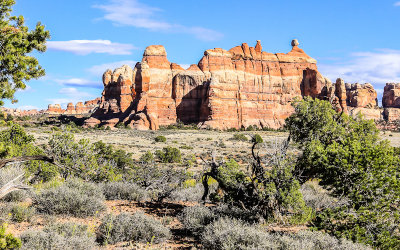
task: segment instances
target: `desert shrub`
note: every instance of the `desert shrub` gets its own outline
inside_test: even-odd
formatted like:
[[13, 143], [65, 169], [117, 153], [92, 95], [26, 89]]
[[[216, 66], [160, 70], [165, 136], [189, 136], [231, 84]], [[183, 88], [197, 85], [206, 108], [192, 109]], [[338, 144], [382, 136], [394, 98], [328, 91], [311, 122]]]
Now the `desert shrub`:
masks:
[[166, 142], [166, 137], [161, 135], [156, 137], [155, 136], [155, 141], [158, 142]]
[[16, 190], [6, 195], [3, 199], [4, 201], [11, 202], [21, 202], [26, 200], [29, 196], [28, 192], [25, 190]]
[[252, 125], [249, 125], [246, 129], [246, 131], [253, 131], [257, 130], [257, 126], [253, 125], [255, 126]]
[[169, 147], [164, 147], [162, 151], [161, 150], [157, 150], [156, 153], [157, 157], [159, 158], [161, 162], [166, 163], [177, 163], [181, 162], [181, 153], [179, 149], [168, 146]]
[[85, 182], [79, 179], [71, 178], [60, 186], [44, 190], [41, 191], [38, 195], [34, 197], [33, 204], [37, 211], [46, 214], [61, 214], [70, 215], [78, 217], [84, 217], [91, 216], [105, 209], [103, 202], [104, 198], [102, 191], [96, 184]]
[[[0, 158], [8, 158], [21, 156], [25, 156], [42, 155], [44, 151], [38, 147], [34, 146], [34, 137], [27, 134], [23, 128], [19, 124], [10, 123], [8, 128], [0, 132]], [[29, 174], [35, 174], [36, 176], [35, 180], [39, 181], [45, 179], [47, 180], [53, 178], [57, 173], [56, 167], [54, 165], [40, 161], [31, 161], [26, 163], [25, 162], [26, 169]]]
[[324, 189], [315, 182], [317, 181], [311, 181], [304, 183], [301, 187], [301, 192], [303, 196], [305, 203], [315, 211], [321, 211], [327, 208], [332, 208], [344, 205], [348, 202], [346, 199], [342, 199], [336, 198], [330, 195], [329, 191]]
[[286, 224], [304, 224], [312, 218], [312, 209], [306, 206], [300, 191], [300, 185], [295, 175], [295, 165], [292, 157], [286, 154], [287, 146], [287, 142], [274, 148], [262, 159], [254, 152], [257, 142], [255, 142], [252, 149], [254, 160], [249, 171], [244, 171], [232, 158], [230, 161], [218, 163], [214, 161], [210, 163], [211, 167], [210, 171], [205, 173], [203, 184], [205, 187], [204, 199], [209, 194], [209, 190], [207, 180], [211, 177], [217, 181], [219, 189], [215, 192], [210, 194], [210, 199], [217, 201], [222, 201], [227, 204], [240, 207], [257, 216], [261, 216], [268, 220], [271, 220]]
[[197, 235], [204, 231], [204, 228], [218, 218], [216, 214], [209, 208], [204, 206], [198, 205], [199, 206], [185, 207], [179, 217], [179, 219], [186, 230], [188, 230], [194, 234]]
[[169, 196], [169, 199], [173, 201], [183, 201], [200, 202], [204, 191], [202, 184], [195, 184], [194, 186], [190, 186], [174, 190]]
[[236, 219], [221, 218], [205, 227], [204, 231], [201, 236], [201, 243], [205, 249], [219, 249], [223, 250], [230, 249], [278, 249], [278, 245], [274, 241], [272, 236], [262, 230], [258, 229], [256, 225], [249, 225]]
[[66, 178], [69, 176], [76, 176], [89, 181], [101, 182], [106, 180], [109, 181], [114, 181], [122, 179], [125, 168], [133, 165], [133, 161], [130, 154], [128, 154], [122, 150], [118, 150], [114, 151], [112, 147], [105, 144], [100, 141], [92, 144], [88, 140], [82, 139], [75, 143], [74, 135], [70, 133], [54, 133], [48, 142], [47, 154], [54, 158], [58, 165], [63, 166], [59, 171], [62, 177]]
[[302, 231], [295, 233], [267, 233], [260, 225], [254, 224], [249, 224], [239, 220], [226, 217], [222, 217], [207, 225], [204, 229], [204, 231], [201, 235], [201, 242], [205, 249], [284, 249], [293, 250], [302, 249], [319, 250], [324, 249], [347, 250], [367, 250], [372, 248], [365, 245], [359, 244], [343, 239], [338, 239], [322, 232]]
[[275, 241], [280, 247], [280, 249], [296, 250], [299, 249], [324, 249], [347, 250], [367, 250], [372, 249], [365, 245], [354, 243], [348, 240], [344, 239], [338, 239], [325, 233], [317, 231], [314, 232], [310, 231], [304, 230], [297, 233], [285, 234], [282, 235], [278, 234], [274, 234], [273, 237]]
[[88, 226], [79, 224], [71, 223], [66, 223], [64, 224], [54, 224], [46, 227], [42, 230], [33, 230], [25, 232], [21, 235], [22, 243], [22, 249], [47, 249], [62, 250], [67, 249], [74, 250], [97, 249], [95, 241], [95, 235], [93, 232], [89, 232]]
[[182, 187], [183, 182], [189, 178], [189, 176], [186, 170], [173, 169], [168, 167], [165, 168], [152, 165], [138, 165], [130, 175], [129, 181], [135, 183], [147, 191], [151, 199], [161, 202], [164, 199], [170, 197], [171, 193], [176, 190]]
[[21, 247], [21, 241], [19, 238], [15, 237], [10, 233], [6, 234], [7, 226], [7, 224], [2, 224], [0, 227], [0, 249], [16, 249]]
[[310, 98], [305, 98], [304, 100], [295, 102], [295, 113], [286, 120], [286, 125], [294, 142], [298, 144], [302, 152], [297, 160], [296, 167], [297, 171], [303, 173], [300, 181], [304, 182], [312, 178], [317, 178], [321, 180], [319, 184], [325, 189], [330, 190], [332, 196], [337, 198], [343, 196], [349, 203], [333, 208], [328, 208], [318, 213], [314, 222], [317, 227], [337, 236], [372, 245], [383, 249], [398, 248], [400, 244], [400, 202], [400, 179], [394, 176], [400, 176], [400, 160], [394, 149], [388, 141], [379, 139], [379, 131], [372, 120], [365, 120], [360, 116], [353, 118], [343, 113], [337, 113], [328, 102]]
[[147, 195], [145, 190], [133, 183], [123, 182], [109, 182], [105, 183], [102, 183], [101, 186], [104, 195], [107, 200], [126, 200], [141, 201], [145, 199]]
[[32, 207], [30, 207], [22, 205], [15, 205], [11, 210], [11, 219], [14, 221], [19, 223], [24, 221], [31, 222], [31, 220], [35, 213], [35, 209]]
[[231, 139], [233, 140], [242, 141], [248, 141], [248, 139], [246, 135], [244, 134], [237, 133], [236, 135], [235, 133]]
[[104, 244], [114, 244], [120, 242], [128, 241], [143, 242], [152, 242], [157, 243], [162, 242], [170, 238], [171, 235], [170, 230], [159, 221], [141, 212], [138, 212], [132, 215], [123, 213], [116, 216], [110, 215], [104, 217], [101, 224], [98, 229], [98, 241]]
[[140, 162], [145, 163], [152, 163], [154, 160], [154, 156], [152, 152], [150, 151], [148, 151], [142, 155], [139, 160]]

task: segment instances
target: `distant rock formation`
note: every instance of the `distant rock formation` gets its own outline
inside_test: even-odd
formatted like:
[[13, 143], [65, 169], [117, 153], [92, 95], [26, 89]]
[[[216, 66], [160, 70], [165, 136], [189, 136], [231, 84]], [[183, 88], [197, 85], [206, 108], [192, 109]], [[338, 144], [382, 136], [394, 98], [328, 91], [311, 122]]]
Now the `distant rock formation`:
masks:
[[86, 121], [85, 126], [93, 126], [99, 124], [107, 126], [114, 126], [118, 123], [123, 123], [137, 129], [157, 129], [162, 125], [167, 125], [175, 123], [179, 120], [185, 123], [196, 123], [200, 126], [221, 129], [247, 127], [251, 125], [262, 127], [278, 128], [282, 126], [285, 118], [289, 116], [293, 111], [291, 104], [293, 98], [307, 95], [326, 99], [332, 83], [317, 71], [316, 61], [299, 48], [297, 40], [292, 42], [293, 47], [291, 52], [274, 54], [262, 51], [261, 42], [257, 41], [256, 47], [249, 47], [246, 43], [228, 50], [218, 48], [205, 51], [204, 55], [197, 65], [193, 64], [186, 71], [180, 66], [168, 61], [164, 46], [158, 45], [148, 46], [144, 52], [142, 61], [132, 69], [126, 65], [113, 71], [107, 70], [103, 76], [104, 89], [99, 109]]
[[53, 115], [62, 115], [60, 114], [69, 115], [81, 115], [90, 114], [94, 112], [98, 107], [101, 101], [101, 99], [100, 98], [96, 98], [96, 99], [88, 101], [84, 102], [86, 103], [79, 102], [75, 105], [72, 103], [68, 103], [67, 108], [66, 110], [62, 109], [60, 104], [50, 104], [48, 105], [48, 109], [43, 112], [43, 113]]

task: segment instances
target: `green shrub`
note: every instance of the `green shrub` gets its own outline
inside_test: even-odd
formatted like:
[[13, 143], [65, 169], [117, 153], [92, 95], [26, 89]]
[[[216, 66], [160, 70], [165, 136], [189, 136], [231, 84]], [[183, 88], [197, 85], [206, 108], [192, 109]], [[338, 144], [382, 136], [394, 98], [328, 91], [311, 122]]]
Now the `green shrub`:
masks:
[[2, 224], [0, 228], [0, 249], [16, 249], [21, 247], [21, 240], [18, 238], [13, 236], [11, 233], [7, 234], [6, 233], [7, 228], [7, 224]]
[[254, 136], [252, 138], [252, 142], [255, 143], [263, 143], [263, 141], [262, 137], [258, 134], [254, 134]]
[[109, 182], [101, 184], [101, 187], [103, 191], [103, 193], [107, 200], [127, 200], [140, 201], [144, 200], [147, 196], [147, 192], [136, 184], [125, 182]]
[[154, 156], [152, 152], [150, 151], [148, 151], [142, 155], [139, 160], [140, 162], [147, 163], [152, 163], [154, 160]]
[[166, 163], [177, 163], [181, 162], [181, 153], [179, 149], [168, 146], [169, 147], [164, 147], [162, 151], [161, 150], [157, 150], [156, 153], [157, 157], [159, 158], [161, 162]]
[[166, 137], [161, 135], [156, 137], [155, 136], [155, 141], [158, 142], [166, 142]]
[[39, 212], [47, 214], [59, 214], [70, 215], [78, 217], [85, 217], [94, 215], [98, 212], [105, 210], [105, 205], [103, 204], [104, 198], [102, 191], [96, 184], [86, 182], [76, 179], [68, 179], [65, 183], [60, 186], [41, 191], [33, 200], [33, 205], [36, 209]]
[[243, 134], [237, 133], [238, 134], [234, 134], [232, 138], [232, 140], [243, 141], [248, 141], [248, 140], [247, 136]]
[[131, 215], [123, 213], [116, 216], [112, 215], [105, 216], [101, 224], [98, 229], [98, 241], [104, 244], [114, 244], [119, 242], [130, 241], [141, 242], [145, 243], [150, 242], [158, 243], [169, 239], [171, 235], [170, 230], [159, 221], [141, 212], [136, 212], [135, 214]]
[[23, 243], [22, 248], [25, 249], [40, 249], [69, 250], [76, 250], [97, 249], [95, 241], [96, 238], [93, 232], [89, 232], [88, 226], [79, 224], [71, 223], [67, 223], [63, 224], [56, 224], [45, 227], [43, 230], [33, 230], [25, 232], [21, 235], [22, 243]]
[[59, 171], [62, 177], [65, 178], [72, 175], [88, 180], [97, 182], [101, 182], [106, 180], [111, 181], [116, 181], [121, 179], [125, 169], [133, 165], [133, 160], [131, 159], [131, 155], [122, 150], [113, 150], [112, 146], [108, 146], [100, 141], [92, 144], [88, 140], [82, 139], [77, 142], [76, 143], [73, 134], [67, 133], [57, 133], [52, 135], [49, 141], [47, 150], [49, 155], [53, 156], [58, 165], [64, 166]]
[[34, 208], [20, 205], [15, 205], [11, 210], [11, 219], [14, 221], [19, 223], [24, 221], [31, 222], [31, 220], [35, 213], [35, 209]]
[[314, 224], [319, 228], [339, 237], [345, 237], [354, 241], [366, 243], [382, 249], [398, 248], [400, 244], [400, 217], [400, 179], [394, 176], [400, 176], [400, 160], [394, 149], [388, 141], [379, 139], [379, 131], [372, 120], [365, 120], [360, 116], [353, 118], [345, 114], [339, 114], [334, 110], [329, 102], [310, 98], [305, 98], [304, 100], [294, 102], [295, 113], [286, 120], [286, 125], [290, 132], [290, 136], [298, 145], [302, 152], [297, 160], [296, 167], [297, 171], [302, 173], [300, 181], [304, 182], [313, 178], [317, 178], [321, 180], [319, 184], [326, 189], [331, 191], [331, 195], [337, 198], [344, 197], [349, 202], [338, 207], [326, 209], [317, 214]]

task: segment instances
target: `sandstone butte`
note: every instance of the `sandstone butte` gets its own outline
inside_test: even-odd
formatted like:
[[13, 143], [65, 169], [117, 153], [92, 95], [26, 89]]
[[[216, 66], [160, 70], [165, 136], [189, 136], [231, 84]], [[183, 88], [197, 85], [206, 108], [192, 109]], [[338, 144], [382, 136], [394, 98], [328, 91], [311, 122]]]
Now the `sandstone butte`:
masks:
[[59, 104], [49, 104], [47, 110], [43, 111], [44, 114], [57, 115], [62, 115], [60, 114], [69, 115], [79, 115], [90, 114], [94, 112], [98, 107], [100, 103], [101, 99], [100, 98], [96, 98], [96, 99], [84, 102], [79, 102], [75, 105], [72, 103], [68, 103], [67, 108], [66, 110], [62, 109], [61, 105]]
[[354, 114], [360, 112], [370, 119], [381, 120], [383, 112], [378, 108], [377, 95], [371, 84], [346, 84], [340, 78], [334, 84], [318, 72], [316, 60], [310, 57], [300, 48], [297, 40], [292, 40], [292, 51], [286, 54], [280, 53], [273, 54], [263, 51], [259, 40], [253, 48], [244, 43], [229, 50], [218, 48], [206, 50], [198, 64], [193, 64], [186, 70], [176, 63], [169, 62], [165, 48], [160, 45], [151, 45], [145, 49], [142, 61], [133, 68], [125, 65], [113, 71], [108, 69], [103, 75], [104, 88], [98, 109], [84, 122], [87, 127], [98, 125], [114, 127], [118, 122], [136, 129], [150, 129], [155, 130], [162, 126], [173, 124], [179, 121], [198, 124], [199, 127], [208, 127], [216, 129], [239, 128], [251, 126], [265, 127], [277, 129], [283, 125], [285, 120], [293, 111], [291, 104], [294, 99], [309, 96], [332, 101], [338, 111]]

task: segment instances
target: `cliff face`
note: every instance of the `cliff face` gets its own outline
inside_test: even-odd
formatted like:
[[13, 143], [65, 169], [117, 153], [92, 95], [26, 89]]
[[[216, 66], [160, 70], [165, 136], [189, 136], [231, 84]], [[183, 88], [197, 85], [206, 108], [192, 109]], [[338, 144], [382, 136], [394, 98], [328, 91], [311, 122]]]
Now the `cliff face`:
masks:
[[109, 126], [114, 126], [118, 123], [123, 123], [137, 129], [157, 129], [162, 125], [167, 125], [175, 123], [179, 120], [185, 123], [195, 123], [200, 126], [221, 129], [246, 127], [251, 126], [277, 128], [282, 126], [285, 118], [289, 116], [293, 111], [291, 103], [295, 97], [309, 96], [330, 100], [337, 105], [337, 109], [347, 111], [347, 106], [356, 107], [363, 107], [371, 102], [370, 97], [365, 100], [364, 93], [369, 91], [369, 87], [350, 89], [348, 93], [344, 82], [340, 81], [333, 85], [317, 71], [316, 61], [298, 47], [298, 43], [295, 39], [292, 43], [292, 49], [288, 54], [280, 53], [274, 54], [263, 51], [259, 40], [255, 47], [250, 47], [245, 43], [228, 51], [220, 48], [205, 51], [204, 55], [197, 65], [193, 64], [186, 70], [174, 63], [168, 61], [164, 46], [153, 45], [146, 48], [141, 62], [132, 69], [126, 65], [113, 71], [109, 70], [104, 73], [103, 78], [104, 87], [100, 107], [86, 122], [86, 126], [92, 126], [98, 124]]

